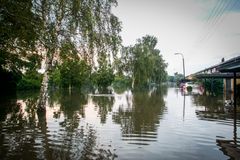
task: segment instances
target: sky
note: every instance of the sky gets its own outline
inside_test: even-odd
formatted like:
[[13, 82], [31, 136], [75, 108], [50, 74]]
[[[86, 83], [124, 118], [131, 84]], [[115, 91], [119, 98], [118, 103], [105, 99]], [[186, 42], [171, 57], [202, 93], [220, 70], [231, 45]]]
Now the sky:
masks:
[[236, 56], [240, 55], [240, 0], [118, 0], [118, 6], [113, 9], [113, 13], [118, 17], [122, 24], [122, 30], [121, 34], [124, 46], [134, 45], [138, 39], [146, 35], [151, 35], [158, 38], [157, 50], [158, 48], [161, 52], [163, 58], [168, 64], [167, 70], [169, 75], [172, 75], [176, 72], [183, 73], [182, 60], [181, 55], [174, 55], [174, 53], [183, 53], [185, 62], [186, 76], [216, 64], [220, 63], [222, 58], [227, 60]]

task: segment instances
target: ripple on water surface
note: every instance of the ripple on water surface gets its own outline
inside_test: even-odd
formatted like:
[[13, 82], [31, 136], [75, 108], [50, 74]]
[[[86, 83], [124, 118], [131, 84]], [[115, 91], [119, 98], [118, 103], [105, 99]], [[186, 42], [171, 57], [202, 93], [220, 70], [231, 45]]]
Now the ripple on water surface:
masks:
[[[108, 97], [100, 95], [96, 97], [92, 96], [78, 96], [81, 94], [73, 93], [70, 95], [60, 94], [50, 98], [53, 103], [51, 107], [47, 108], [46, 115], [34, 115], [30, 106], [24, 105], [27, 107], [20, 111], [16, 109], [8, 110], [7, 115], [3, 115], [4, 119], [0, 122], [0, 150], [1, 158], [6, 159], [113, 159], [162, 159], [166, 160], [179, 159], [227, 159], [231, 158], [234, 159], [233, 148], [239, 148], [239, 120], [234, 124], [231, 115], [223, 113], [221, 108], [218, 112], [208, 111], [211, 109], [215, 111], [220, 106], [214, 107], [208, 109], [208, 97], [194, 97], [193, 95], [183, 96], [177, 90], [169, 88], [165, 94], [163, 90], [157, 92], [145, 93], [133, 93], [127, 92], [127, 95], [108, 96]], [[23, 101], [32, 102], [32, 99]], [[185, 97], [185, 107], [183, 102]], [[198, 108], [195, 104], [199, 104]]]

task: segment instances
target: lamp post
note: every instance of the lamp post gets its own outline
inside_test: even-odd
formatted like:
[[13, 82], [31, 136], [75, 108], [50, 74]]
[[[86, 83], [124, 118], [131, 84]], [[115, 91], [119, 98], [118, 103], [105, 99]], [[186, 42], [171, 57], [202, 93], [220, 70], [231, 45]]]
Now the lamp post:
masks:
[[175, 55], [181, 55], [182, 56], [183, 66], [183, 71], [184, 81], [185, 79], [185, 68], [184, 55], [181, 53], [175, 53]]
[[[175, 53], [175, 55], [181, 55], [182, 56], [183, 66], [183, 70], [184, 82], [185, 80], [185, 68], [184, 55], [181, 53]], [[185, 118], [185, 96], [187, 96], [183, 93], [184, 100], [183, 101], [183, 122]]]

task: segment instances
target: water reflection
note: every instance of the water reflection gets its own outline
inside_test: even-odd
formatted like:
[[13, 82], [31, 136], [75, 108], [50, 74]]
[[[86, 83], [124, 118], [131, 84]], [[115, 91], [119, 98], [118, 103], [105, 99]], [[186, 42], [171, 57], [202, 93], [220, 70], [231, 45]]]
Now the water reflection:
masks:
[[0, 113], [0, 121], [2, 121], [6, 119], [7, 114], [12, 112], [12, 111], [16, 106], [17, 97], [16, 94], [13, 94], [9, 95], [0, 95], [0, 108], [1, 106]]
[[119, 107], [118, 111], [114, 113], [113, 117], [113, 121], [116, 123], [121, 125], [122, 139], [123, 141], [127, 141], [129, 144], [146, 145], [153, 141], [156, 141], [157, 135], [157, 129], [159, 125], [161, 117], [163, 116], [164, 111], [166, 111], [165, 103], [163, 97], [164, 94], [166, 94], [166, 89], [164, 88], [160, 88], [162, 89], [154, 89], [149, 92], [150, 93], [144, 92], [137, 92], [133, 93], [132, 97], [127, 99], [132, 99], [132, 107]]
[[98, 114], [100, 117], [101, 124], [102, 123], [106, 123], [106, 119], [109, 112], [112, 112], [112, 108], [114, 103], [114, 97], [110, 96], [93, 96], [92, 99], [93, 103], [94, 103], [96, 108], [98, 108]]
[[237, 138], [237, 121], [236, 117], [234, 117], [233, 128], [233, 138], [232, 140], [220, 139], [216, 139], [217, 144], [220, 148], [220, 149], [224, 154], [229, 156], [232, 159], [239, 159], [240, 155], [240, 138]]
[[[1, 105], [1, 115], [2, 117], [0, 123], [0, 154], [2, 159], [82, 159], [113, 159], [117, 156], [111, 151], [101, 147], [96, 141], [97, 137], [97, 133], [93, 126], [85, 122], [82, 122], [81, 119], [84, 115], [84, 106], [87, 102], [87, 98], [80, 93], [68, 94], [62, 91], [51, 94], [49, 104], [45, 112], [37, 112], [36, 107], [38, 94], [32, 94], [25, 96], [20, 95], [18, 100], [14, 97], [7, 99], [0, 103]], [[4, 104], [8, 110], [4, 110]]]
[[128, 90], [123, 93], [89, 95], [76, 91], [70, 93], [67, 91], [55, 91], [49, 94], [49, 99], [47, 108], [45, 113], [36, 111], [36, 105], [38, 93], [13, 95], [8, 98], [0, 99], [1, 114], [0, 125], [0, 154], [2, 159], [113, 159], [182, 159], [219, 159], [236, 158], [238, 150], [233, 154], [233, 148], [239, 149], [239, 117], [235, 119], [233, 114], [224, 110], [222, 97], [201, 96], [193, 94], [187, 94], [181, 93], [178, 89], [162, 87], [158, 89], [154, 88], [149, 92], [133, 92]]
[[[4, 102], [11, 102], [9, 106], [5, 106], [9, 109], [5, 117], [5, 119], [1, 119], [0, 127], [1, 131], [1, 135], [0, 144], [2, 144], [0, 149], [1, 153], [1, 157], [8, 157], [8, 159], [19, 159], [19, 156], [24, 157], [36, 157], [36, 154], [35, 154], [31, 152], [35, 149], [33, 145], [35, 136], [34, 132], [32, 132], [37, 125], [36, 121], [36, 117], [35, 106], [37, 98], [36, 98], [34, 94], [31, 98], [25, 95], [22, 95], [28, 97], [28, 98], [23, 99], [25, 100], [17, 100], [15, 96], [12, 97], [8, 99]], [[1, 110], [3, 109], [4, 111], [4, 107], [1, 106]]]
[[70, 94], [68, 90], [61, 90], [56, 92], [56, 91], [51, 93], [50, 96], [49, 101], [49, 105], [50, 107], [59, 106], [59, 110], [54, 113], [56, 117], [57, 118], [62, 111], [66, 117], [70, 117], [69, 118], [77, 116], [76, 114], [80, 115], [81, 117], [85, 117], [84, 107], [87, 103], [88, 102], [87, 95], [85, 95], [79, 91], [77, 90], [72, 90], [72, 92]]
[[217, 135], [216, 136], [216, 141], [217, 145], [221, 148], [218, 148], [226, 155], [230, 157], [230, 159], [239, 159], [240, 155], [240, 139], [237, 134], [237, 128], [240, 127], [240, 115], [229, 112], [225, 109], [222, 96], [208, 96], [204, 95], [206, 96], [194, 96], [194, 102], [199, 108], [196, 112], [198, 118], [202, 120], [212, 121], [216, 121], [218, 123], [232, 126], [232, 134], [233, 132], [232, 138], [225, 137]]
[[[223, 98], [220, 94], [220, 96], [209, 96], [205, 95], [201, 96], [196, 95], [194, 96], [193, 97], [193, 101], [197, 108], [196, 114], [199, 119], [208, 120], [210, 121], [219, 120], [219, 121], [224, 120], [224, 123], [231, 123], [232, 125], [232, 120], [234, 119], [234, 115], [232, 112], [228, 112], [224, 106], [224, 103]], [[239, 119], [240, 119], [240, 115], [238, 114], [236, 118]], [[229, 119], [230, 121], [230, 122], [228, 121]]]

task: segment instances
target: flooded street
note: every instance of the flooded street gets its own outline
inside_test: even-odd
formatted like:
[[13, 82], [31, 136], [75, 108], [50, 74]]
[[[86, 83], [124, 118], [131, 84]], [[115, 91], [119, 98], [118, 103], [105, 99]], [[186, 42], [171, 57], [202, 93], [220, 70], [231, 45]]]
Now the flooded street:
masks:
[[[226, 112], [223, 106], [223, 96], [215, 97], [200, 95], [188, 94], [184, 95], [178, 88], [162, 88], [148, 92], [136, 92], [126, 91], [120, 94], [104, 95], [83, 94], [76, 91], [70, 94], [67, 92], [55, 92], [50, 95], [46, 110], [46, 114], [36, 113], [36, 108], [38, 93], [23, 93], [13, 96], [1, 98], [0, 107], [0, 151], [1, 159], [112, 159], [134, 159], [138, 160], [151, 159], [180, 159], [184, 160], [189, 159], [206, 159], [217, 160], [235, 158], [239, 155], [240, 136], [240, 123], [239, 118], [234, 120], [233, 114]], [[239, 150], [233, 150], [236, 146]]]

